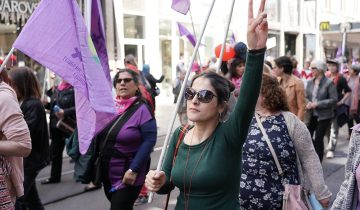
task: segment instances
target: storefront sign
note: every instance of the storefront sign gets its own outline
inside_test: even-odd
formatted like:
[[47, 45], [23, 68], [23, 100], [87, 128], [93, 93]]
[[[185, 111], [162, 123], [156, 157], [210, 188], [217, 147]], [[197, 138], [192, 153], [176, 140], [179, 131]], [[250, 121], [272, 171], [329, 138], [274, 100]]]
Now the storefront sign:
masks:
[[36, 1], [36, 3], [33, 1], [27, 1], [9, 0], [0, 0], [0, 12], [5, 12], [12, 13], [16, 12], [17, 13], [23, 13], [23, 14], [27, 13], [31, 14], [34, 10], [38, 4]]
[[330, 30], [331, 26], [330, 28], [330, 24], [329, 21], [325, 21], [327, 22], [320, 22], [320, 31], [326, 31]]
[[3, 23], [15, 23], [19, 21], [21, 21], [23, 25], [27, 19], [28, 19], [35, 9], [39, 3], [39, 0], [0, 0], [0, 21]]

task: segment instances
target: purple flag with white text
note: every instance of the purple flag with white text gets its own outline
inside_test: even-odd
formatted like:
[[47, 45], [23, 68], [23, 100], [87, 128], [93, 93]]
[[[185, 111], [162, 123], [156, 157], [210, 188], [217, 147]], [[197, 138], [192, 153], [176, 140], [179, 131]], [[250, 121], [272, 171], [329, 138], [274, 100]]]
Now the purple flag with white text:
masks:
[[193, 46], [195, 47], [196, 43], [196, 39], [195, 36], [188, 31], [185, 26], [177, 22], [178, 27], [180, 36], [186, 36]]
[[77, 125], [80, 148], [80, 152], [84, 155], [88, 148], [94, 135], [116, 116], [114, 102], [112, 98], [111, 87], [103, 85], [108, 83], [107, 77], [104, 72], [89, 34], [78, 6], [76, 0], [42, 0], [20, 33], [13, 46], [26, 54], [51, 70], [74, 86], [75, 90], [76, 105]]
[[186, 15], [190, 8], [190, 0], [173, 0], [172, 3], [172, 4], [171, 8], [178, 12], [183, 14]]
[[96, 51], [101, 63], [104, 72], [107, 79], [109, 83], [110, 87], [112, 87], [110, 74], [110, 70], [108, 62], [108, 56], [106, 46], [106, 40], [104, 27], [104, 23], [101, 4], [100, 0], [92, 0], [91, 19], [91, 27], [90, 31], [91, 37], [95, 47]]

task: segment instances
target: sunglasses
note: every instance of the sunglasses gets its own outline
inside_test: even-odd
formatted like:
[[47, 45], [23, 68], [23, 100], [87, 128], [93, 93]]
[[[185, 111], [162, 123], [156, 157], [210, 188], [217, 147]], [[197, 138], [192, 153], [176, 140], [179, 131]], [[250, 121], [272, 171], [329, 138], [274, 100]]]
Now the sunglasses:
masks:
[[186, 100], [192, 100], [196, 95], [199, 102], [203, 103], [207, 103], [211, 102], [214, 97], [216, 97], [216, 95], [212, 92], [209, 90], [203, 90], [196, 92], [194, 89], [190, 88], [186, 88], [184, 97], [185, 97]]
[[116, 81], [116, 83], [122, 83], [120, 82], [124, 81], [124, 83], [128, 83], [132, 81], [134, 79], [132, 78], [122, 78], [124, 79], [118, 78]]

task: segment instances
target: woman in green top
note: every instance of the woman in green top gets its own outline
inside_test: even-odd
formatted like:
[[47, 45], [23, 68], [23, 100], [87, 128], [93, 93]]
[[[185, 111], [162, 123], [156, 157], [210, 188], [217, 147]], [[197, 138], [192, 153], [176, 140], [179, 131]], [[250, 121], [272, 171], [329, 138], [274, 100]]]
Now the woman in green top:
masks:
[[253, 1], [249, 0], [249, 12], [247, 37], [249, 49], [245, 72], [238, 102], [230, 116], [228, 121], [222, 122], [222, 118], [225, 114], [230, 92], [230, 82], [224, 78], [214, 73], [206, 73], [194, 78], [191, 87], [186, 90], [185, 97], [187, 101], [187, 113], [189, 120], [194, 121], [194, 126], [186, 133], [182, 142], [179, 147], [176, 158], [173, 165], [173, 157], [180, 130], [176, 130], [169, 145], [168, 151], [161, 171], [150, 171], [146, 178], [146, 185], [150, 191], [161, 193], [167, 193], [176, 186], [181, 191], [177, 199], [176, 210], [184, 209], [229, 210], [240, 209], [238, 199], [242, 149], [254, 111], [261, 84], [264, 55], [268, 31], [267, 16], [264, 12], [265, 0], [261, 0], [258, 17], [253, 18]]

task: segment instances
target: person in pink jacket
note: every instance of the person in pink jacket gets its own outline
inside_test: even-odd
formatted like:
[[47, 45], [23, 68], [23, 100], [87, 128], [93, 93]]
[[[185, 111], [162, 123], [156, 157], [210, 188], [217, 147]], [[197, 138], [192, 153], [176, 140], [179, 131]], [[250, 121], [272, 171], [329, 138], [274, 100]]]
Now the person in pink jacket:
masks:
[[7, 84], [9, 81], [5, 70], [0, 73], [0, 150], [0, 208], [11, 208], [14, 204], [16, 197], [21, 197], [24, 191], [23, 186], [24, 175], [23, 168], [23, 158], [29, 155], [31, 151], [31, 141], [29, 129], [25, 121], [18, 102], [15, 91]]

